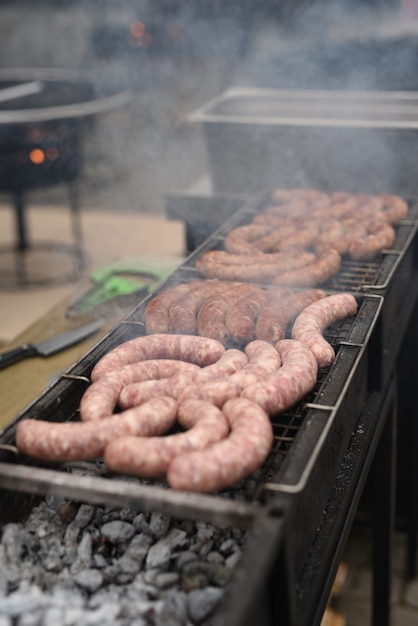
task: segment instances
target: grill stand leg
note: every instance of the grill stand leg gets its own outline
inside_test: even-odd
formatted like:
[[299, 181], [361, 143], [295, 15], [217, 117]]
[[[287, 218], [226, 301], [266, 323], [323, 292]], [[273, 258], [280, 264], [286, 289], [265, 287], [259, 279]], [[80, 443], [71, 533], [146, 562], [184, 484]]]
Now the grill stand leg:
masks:
[[391, 610], [391, 570], [392, 542], [395, 512], [396, 422], [396, 396], [392, 402], [391, 408], [385, 422], [379, 444], [377, 448], [372, 471], [374, 500], [373, 505], [373, 591], [372, 622], [373, 626], [389, 626]]
[[29, 245], [27, 236], [26, 219], [25, 208], [26, 210], [24, 194], [20, 191], [15, 191], [14, 196], [15, 219], [16, 235], [16, 281], [19, 286], [23, 286], [27, 285], [28, 281], [26, 269], [26, 259], [25, 252], [29, 249]]
[[28, 245], [26, 226], [25, 213], [25, 207], [24, 196], [22, 192], [16, 191], [14, 195], [14, 201], [16, 221], [17, 249], [20, 252], [27, 250], [29, 246]]
[[83, 247], [83, 241], [81, 221], [81, 216], [79, 194], [79, 189], [77, 181], [71, 181], [68, 186], [68, 192], [72, 223], [72, 231], [76, 255], [79, 263], [79, 270], [80, 272], [84, 270], [87, 264]]

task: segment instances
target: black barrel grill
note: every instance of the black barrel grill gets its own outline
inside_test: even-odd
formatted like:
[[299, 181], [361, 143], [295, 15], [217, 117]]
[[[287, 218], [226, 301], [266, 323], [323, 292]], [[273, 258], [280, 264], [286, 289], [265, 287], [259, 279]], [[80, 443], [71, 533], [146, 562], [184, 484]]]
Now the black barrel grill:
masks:
[[[145, 333], [142, 316], [146, 303], [157, 293], [172, 286], [199, 278], [193, 264], [204, 250], [221, 248], [225, 235], [233, 228], [248, 221], [265, 206], [268, 194], [245, 204], [186, 259], [156, 291], [144, 300], [7, 427], [0, 436], [0, 486], [3, 490], [2, 522], [21, 518], [39, 497], [55, 494], [90, 503], [134, 506], [143, 511], [156, 511], [186, 519], [199, 519], [248, 529], [246, 549], [215, 620], [216, 625], [241, 626], [249, 624], [298, 626], [319, 624], [346, 537], [372, 463], [380, 460], [379, 450], [385, 446], [379, 471], [384, 480], [384, 492], [375, 500], [386, 512], [375, 528], [388, 540], [393, 499], [387, 486], [392, 478], [391, 430], [394, 420], [396, 381], [396, 360], [412, 314], [418, 292], [418, 278], [414, 276], [418, 206], [412, 201], [409, 218], [399, 224], [394, 247], [374, 260], [365, 262], [344, 261], [340, 272], [324, 287], [328, 293], [351, 291], [360, 304], [357, 315], [326, 330], [326, 336], [335, 348], [337, 356], [333, 366], [319, 373], [315, 389], [293, 409], [274, 418], [274, 444], [267, 462], [251, 477], [222, 494], [206, 495], [177, 492], [168, 488], [163, 481], [133, 480], [107, 472], [100, 463], [73, 463], [51, 466], [20, 457], [14, 447], [14, 434], [17, 421], [27, 417], [57, 421], [77, 420], [79, 401], [89, 382], [89, 375], [95, 363], [108, 351], [122, 342]], [[388, 554], [383, 554], [383, 567], [376, 568], [378, 600], [374, 624], [386, 625], [388, 612], [381, 595], [389, 585]]]
[[[80, 181], [86, 174], [86, 145], [96, 131], [98, 120], [110, 112], [130, 103], [131, 95], [125, 87], [99, 77], [88, 71], [84, 72], [68, 69], [46, 68], [3, 68], [0, 72], [0, 191], [10, 198], [15, 212], [16, 241], [11, 245], [3, 245], [0, 250], [3, 259], [14, 257], [13, 272], [3, 262], [0, 267], [0, 287], [43, 285], [72, 281], [80, 276], [87, 262], [83, 242], [81, 224]], [[67, 189], [73, 242], [71, 246], [61, 242], [30, 241], [27, 222], [28, 196], [33, 190], [50, 188], [61, 184]], [[73, 259], [69, 269], [56, 277], [50, 266], [46, 269], [33, 269], [34, 257], [31, 252], [47, 253], [47, 258], [53, 253], [59, 252]]]

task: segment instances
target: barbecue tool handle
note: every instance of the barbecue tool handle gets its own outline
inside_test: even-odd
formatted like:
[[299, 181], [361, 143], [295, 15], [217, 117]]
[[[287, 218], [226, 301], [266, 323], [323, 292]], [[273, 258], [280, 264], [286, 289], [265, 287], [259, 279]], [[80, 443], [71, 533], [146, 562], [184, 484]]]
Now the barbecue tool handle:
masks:
[[26, 343], [16, 348], [6, 352], [0, 354], [0, 370], [23, 359], [27, 357], [34, 356], [38, 355], [38, 351], [36, 347], [30, 343]]

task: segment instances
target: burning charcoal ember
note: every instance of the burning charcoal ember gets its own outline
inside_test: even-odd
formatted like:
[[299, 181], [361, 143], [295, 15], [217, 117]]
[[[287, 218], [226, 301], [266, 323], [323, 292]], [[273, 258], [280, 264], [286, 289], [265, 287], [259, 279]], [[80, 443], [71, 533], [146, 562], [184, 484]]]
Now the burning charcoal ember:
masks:
[[223, 593], [222, 589], [215, 587], [208, 587], [205, 589], [191, 591], [188, 595], [187, 601], [188, 603], [188, 610], [190, 617], [195, 624], [200, 624], [214, 612], [214, 610], [221, 600]]

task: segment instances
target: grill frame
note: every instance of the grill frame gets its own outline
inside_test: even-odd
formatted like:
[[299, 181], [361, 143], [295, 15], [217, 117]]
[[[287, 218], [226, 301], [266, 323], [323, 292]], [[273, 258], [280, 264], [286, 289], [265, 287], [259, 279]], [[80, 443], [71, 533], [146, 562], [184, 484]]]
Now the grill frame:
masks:
[[[157, 485], [137, 485], [130, 479], [122, 489], [117, 504], [135, 506], [141, 510], [152, 510], [183, 517], [243, 526], [248, 529], [247, 549], [217, 623], [241, 626], [248, 623], [249, 609], [261, 606], [261, 598], [269, 595], [270, 580], [281, 581], [280, 601], [268, 601], [281, 604], [281, 615], [285, 624], [313, 624], [308, 621], [294, 621], [295, 604], [309, 604], [300, 587], [295, 598], [294, 583], [306, 584], [307, 556], [318, 535], [318, 525], [324, 509], [336, 488], [336, 478], [352, 445], [352, 434], [360, 434], [359, 425], [362, 419], [361, 405], [370, 398], [383, 397], [397, 346], [388, 340], [401, 315], [400, 342], [409, 319], [417, 291], [415, 280], [412, 286], [414, 292], [405, 293], [405, 283], [411, 275], [416, 253], [416, 221], [410, 220], [400, 226], [409, 236], [402, 236], [399, 254], [388, 254], [384, 259], [390, 270], [384, 282], [353, 291], [361, 304], [355, 321], [365, 314], [369, 325], [349, 326], [349, 341], [336, 335], [330, 339], [338, 344], [338, 355], [323, 382], [323, 397], [332, 396], [331, 382], [341, 365], [344, 382], [332, 407], [328, 403], [307, 405], [303, 428], [298, 431], [297, 453], [293, 447], [278, 472], [269, 479], [258, 501], [249, 503], [212, 496], [177, 493]], [[64, 421], [76, 415], [79, 401], [89, 381], [88, 377], [95, 363], [113, 347], [144, 332], [141, 314], [147, 303], [156, 293], [182, 281], [190, 281], [196, 278], [193, 261], [204, 250], [221, 244], [223, 234], [254, 210], [254, 203], [249, 203], [193, 253], [149, 296], [140, 303], [97, 344], [26, 409], [0, 435], [0, 486], [8, 495], [16, 510], [24, 508], [24, 497], [31, 493], [31, 501], [50, 493], [68, 496], [82, 501], [115, 503], [113, 492], [109, 493], [108, 478], [79, 476], [68, 481], [68, 473], [30, 463], [21, 467], [8, 446], [13, 446], [15, 428], [18, 421], [28, 417]], [[245, 581], [246, 567], [259, 574], [251, 591]], [[308, 456], [309, 467], [306, 473], [306, 443], [314, 430], [318, 436]], [[363, 438], [361, 451], [363, 460], [371, 454], [367, 441]], [[378, 408], [374, 409], [371, 422], [382, 423]], [[399, 307], [394, 305], [400, 290], [404, 296]], [[409, 296], [411, 303], [406, 312], [400, 310]], [[376, 366], [381, 360], [385, 362], [376, 376]], [[373, 320], [366, 310], [369, 306], [374, 312]], [[261, 535], [264, 543], [263, 551], [259, 547]], [[406, 278], [397, 286], [398, 277]], [[95, 496], [89, 484], [96, 489]], [[244, 587], [246, 600], [242, 601]], [[231, 618], [224, 623], [225, 615]], [[321, 593], [326, 593], [326, 584]]]

